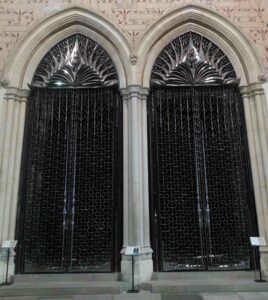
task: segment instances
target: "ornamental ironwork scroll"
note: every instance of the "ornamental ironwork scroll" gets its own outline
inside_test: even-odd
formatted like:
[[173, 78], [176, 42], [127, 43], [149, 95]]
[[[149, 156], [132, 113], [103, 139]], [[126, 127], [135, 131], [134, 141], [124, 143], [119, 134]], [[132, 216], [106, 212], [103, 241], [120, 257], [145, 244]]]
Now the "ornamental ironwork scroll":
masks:
[[153, 67], [151, 78], [151, 84], [154, 85], [177, 86], [182, 85], [216, 85], [223, 84], [238, 83], [240, 79], [237, 79], [235, 71], [229, 59], [221, 49], [213, 43], [204, 37], [196, 33], [188, 32], [175, 39], [165, 47], [158, 57]]
[[105, 50], [101, 46], [91, 39], [80, 34], [75, 34], [65, 39], [52, 48], [45, 56], [37, 68], [33, 80], [32, 85], [38, 87], [89, 87], [94, 88], [106, 86], [112, 86], [118, 84], [118, 78], [116, 69], [111, 59]]

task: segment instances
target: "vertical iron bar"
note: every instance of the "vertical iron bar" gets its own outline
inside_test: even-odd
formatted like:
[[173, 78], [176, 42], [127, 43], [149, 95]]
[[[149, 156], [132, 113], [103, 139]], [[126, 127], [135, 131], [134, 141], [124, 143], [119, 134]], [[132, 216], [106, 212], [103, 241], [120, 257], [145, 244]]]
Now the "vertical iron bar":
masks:
[[204, 232], [203, 223], [203, 208], [201, 194], [201, 183], [200, 178], [201, 174], [200, 165], [201, 164], [200, 159], [201, 159], [200, 154], [200, 133], [201, 128], [200, 127], [200, 121], [199, 106], [198, 99], [196, 95], [196, 90], [192, 87], [190, 91], [191, 91], [191, 95], [193, 103], [193, 127], [194, 135], [195, 167], [196, 185], [197, 201], [197, 205], [199, 221], [200, 236], [201, 250], [201, 258], [203, 268], [204, 266], [204, 247], [203, 236]]

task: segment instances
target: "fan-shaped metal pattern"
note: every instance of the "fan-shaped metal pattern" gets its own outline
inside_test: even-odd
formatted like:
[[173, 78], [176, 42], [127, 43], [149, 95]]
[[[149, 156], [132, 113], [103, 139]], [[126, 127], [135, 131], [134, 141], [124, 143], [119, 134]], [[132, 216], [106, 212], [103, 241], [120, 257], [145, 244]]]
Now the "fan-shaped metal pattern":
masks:
[[179, 37], [166, 46], [157, 59], [153, 67], [151, 78], [151, 83], [155, 85], [177, 86], [182, 85], [187, 85], [224, 84], [235, 83], [239, 81], [236, 77], [234, 69], [230, 61], [223, 51], [213, 43], [204, 37], [196, 33], [189, 32]]
[[37, 68], [32, 84], [32, 85], [40, 87], [94, 87], [111, 86], [118, 83], [118, 78], [116, 69], [111, 59], [105, 50], [98, 44], [94, 41], [80, 34], [76, 34], [69, 37], [59, 43], [50, 50], [45, 56]]

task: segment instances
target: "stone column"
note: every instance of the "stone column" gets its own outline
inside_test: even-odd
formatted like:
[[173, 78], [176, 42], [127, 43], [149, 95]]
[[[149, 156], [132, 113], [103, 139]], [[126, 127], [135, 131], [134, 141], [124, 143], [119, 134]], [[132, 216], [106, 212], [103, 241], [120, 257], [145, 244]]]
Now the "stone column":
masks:
[[[264, 91], [260, 83], [250, 85], [250, 94], [251, 98], [255, 105], [255, 110], [254, 110], [256, 115], [257, 127], [259, 135], [259, 141], [260, 149], [258, 154], [259, 160], [259, 172], [261, 173], [260, 178], [260, 182], [263, 199], [264, 218], [259, 220], [258, 221], [259, 227], [265, 224], [265, 228], [260, 231], [265, 238], [265, 239], [268, 244], [268, 180], [268, 137], [267, 139], [268, 130], [266, 102]], [[261, 263], [262, 270], [267, 279], [268, 277], [268, 246], [264, 247], [260, 247]]]
[[147, 130], [147, 106], [146, 102], [148, 90], [144, 89], [139, 86], [130, 86], [122, 91], [123, 99], [123, 122], [124, 148], [124, 198], [123, 202], [124, 210], [124, 235], [123, 248], [121, 252], [122, 256], [121, 269], [123, 280], [131, 281], [131, 257], [125, 255], [126, 246], [132, 246], [136, 245], [141, 247], [140, 255], [135, 258], [135, 282], [140, 283], [150, 279], [153, 271], [152, 254], [152, 250], [150, 246], [149, 213], [148, 173], [148, 153]]
[[[268, 197], [268, 146], [267, 134], [268, 130], [267, 121], [267, 112], [264, 94], [264, 92], [260, 84], [256, 83], [247, 87], [241, 87], [241, 91], [243, 99], [247, 132], [250, 156], [252, 174], [253, 180], [255, 201], [257, 214], [259, 235], [264, 237], [268, 243], [268, 205], [267, 201]], [[261, 253], [261, 264], [264, 276], [268, 276], [268, 247], [261, 247], [260, 251]]]
[[[4, 124], [2, 135], [1, 163], [0, 186], [0, 240], [1, 244], [5, 240], [14, 240], [15, 238], [16, 216], [20, 171], [22, 147], [23, 141], [26, 106], [28, 91], [8, 87], [4, 98], [3, 113], [3, 120], [2, 124]], [[14, 274], [14, 258], [15, 252], [11, 253], [9, 268], [9, 280]], [[5, 275], [5, 258], [2, 257], [0, 265], [1, 280], [2, 282]]]

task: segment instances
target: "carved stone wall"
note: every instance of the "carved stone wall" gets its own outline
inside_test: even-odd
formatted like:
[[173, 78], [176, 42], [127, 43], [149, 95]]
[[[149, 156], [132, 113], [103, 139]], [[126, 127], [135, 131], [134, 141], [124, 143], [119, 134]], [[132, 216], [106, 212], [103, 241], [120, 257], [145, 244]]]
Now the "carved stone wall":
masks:
[[268, 2], [265, 0], [0, 0], [0, 73], [3, 68], [11, 51], [19, 40], [38, 22], [50, 15], [72, 6], [82, 7], [98, 13], [117, 26], [123, 33], [132, 45], [133, 49], [138, 44], [149, 27], [153, 26], [156, 21], [169, 12], [175, 9], [191, 3], [206, 7], [222, 15], [228, 19], [241, 29], [248, 38], [257, 48], [267, 71], [268, 71]]

